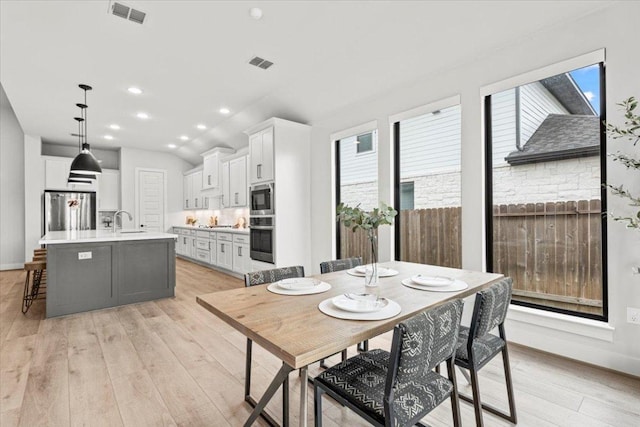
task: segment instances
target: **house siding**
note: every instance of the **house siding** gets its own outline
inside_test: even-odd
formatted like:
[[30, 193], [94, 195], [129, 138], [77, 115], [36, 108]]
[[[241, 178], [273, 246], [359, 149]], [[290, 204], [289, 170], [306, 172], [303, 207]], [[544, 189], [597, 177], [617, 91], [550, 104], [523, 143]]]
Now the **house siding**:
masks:
[[520, 104], [521, 108], [520, 123], [521, 146], [523, 146], [535, 132], [549, 114], [570, 114], [550, 92], [539, 82], [535, 82], [520, 87]]
[[508, 164], [504, 159], [508, 154], [516, 149], [515, 140], [516, 142], [516, 102], [515, 89], [510, 89], [505, 91], [497, 93], [491, 96], [491, 100], [492, 106], [491, 110], [492, 130], [492, 161], [494, 167]]

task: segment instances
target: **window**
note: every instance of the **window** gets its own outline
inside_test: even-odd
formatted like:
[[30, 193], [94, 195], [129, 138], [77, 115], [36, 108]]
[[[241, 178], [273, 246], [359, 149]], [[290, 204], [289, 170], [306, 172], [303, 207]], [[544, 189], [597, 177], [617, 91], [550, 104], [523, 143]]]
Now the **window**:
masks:
[[357, 146], [356, 152], [359, 154], [373, 151], [373, 133], [371, 132], [361, 135], [357, 136], [356, 141], [356, 148]]
[[[397, 121], [394, 125], [396, 159], [395, 172], [396, 198], [395, 205], [399, 213], [395, 222], [395, 256], [397, 260], [461, 268], [461, 183], [460, 166], [461, 144], [461, 110], [459, 105], [449, 105], [445, 108], [435, 108], [431, 111]], [[460, 102], [457, 96], [455, 102]]]
[[402, 182], [400, 185], [400, 210], [414, 210], [414, 181], [409, 182]]
[[[337, 204], [344, 203], [350, 206], [359, 206], [366, 210], [370, 210], [379, 206], [378, 187], [378, 156], [374, 148], [377, 144], [377, 129], [363, 133], [359, 133], [336, 141], [336, 187], [336, 198]], [[337, 228], [337, 258], [346, 258], [354, 256], [363, 257], [363, 262], [369, 262], [370, 251], [366, 234], [359, 231], [355, 233], [339, 224]], [[360, 148], [361, 146], [370, 148], [365, 154]]]
[[600, 63], [564, 72], [492, 94], [485, 99], [487, 130], [487, 218], [487, 270], [513, 277], [514, 282], [513, 303], [599, 319], [606, 319], [606, 222], [602, 215], [605, 203], [603, 187], [604, 177], [604, 65]]

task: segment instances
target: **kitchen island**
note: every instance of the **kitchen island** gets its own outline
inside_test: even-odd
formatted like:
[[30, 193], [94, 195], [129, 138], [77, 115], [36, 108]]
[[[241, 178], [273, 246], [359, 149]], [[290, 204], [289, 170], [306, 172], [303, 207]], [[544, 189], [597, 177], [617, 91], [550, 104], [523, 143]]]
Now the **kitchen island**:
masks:
[[82, 231], [56, 231], [47, 233], [38, 243], [47, 246], [47, 281], [46, 316], [51, 317], [174, 296], [175, 286], [175, 243], [177, 236], [173, 234], [132, 230], [125, 230], [116, 232], [101, 230], [84, 230]]

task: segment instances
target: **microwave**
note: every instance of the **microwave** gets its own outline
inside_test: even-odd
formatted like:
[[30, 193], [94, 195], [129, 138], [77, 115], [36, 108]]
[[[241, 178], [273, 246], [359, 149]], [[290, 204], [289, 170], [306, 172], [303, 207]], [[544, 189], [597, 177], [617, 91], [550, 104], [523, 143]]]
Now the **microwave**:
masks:
[[265, 215], [274, 215], [274, 183], [265, 183], [267, 184], [262, 184], [251, 186], [250, 193], [250, 214], [262, 216]]

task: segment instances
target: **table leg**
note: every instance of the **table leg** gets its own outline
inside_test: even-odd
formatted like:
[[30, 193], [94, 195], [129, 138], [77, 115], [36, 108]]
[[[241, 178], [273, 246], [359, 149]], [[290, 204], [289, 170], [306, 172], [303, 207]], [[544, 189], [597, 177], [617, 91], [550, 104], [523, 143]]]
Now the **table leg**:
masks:
[[[255, 406], [253, 411], [244, 425], [246, 427], [250, 427], [260, 415], [269, 401], [283, 382], [287, 379], [289, 374], [293, 369], [284, 363], [272, 381], [263, 395]], [[306, 390], [305, 392], [305, 398], [306, 396]]]
[[307, 370], [307, 366], [300, 369], [300, 376], [299, 374], [300, 382], [300, 412], [299, 427], [307, 427], [307, 378], [308, 374]]

